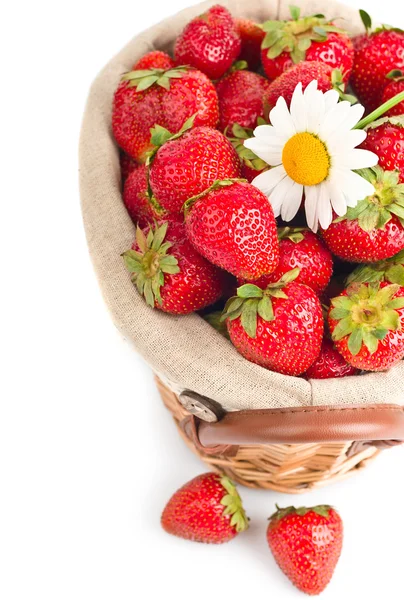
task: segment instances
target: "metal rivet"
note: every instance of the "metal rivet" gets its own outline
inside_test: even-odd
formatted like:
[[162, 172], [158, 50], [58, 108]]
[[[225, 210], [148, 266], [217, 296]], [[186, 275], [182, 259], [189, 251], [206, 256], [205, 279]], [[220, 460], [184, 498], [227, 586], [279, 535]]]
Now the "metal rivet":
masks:
[[224, 413], [220, 405], [214, 401], [189, 390], [185, 390], [179, 394], [179, 400], [181, 404], [188, 412], [202, 420], [208, 422], [217, 422], [222, 417]]

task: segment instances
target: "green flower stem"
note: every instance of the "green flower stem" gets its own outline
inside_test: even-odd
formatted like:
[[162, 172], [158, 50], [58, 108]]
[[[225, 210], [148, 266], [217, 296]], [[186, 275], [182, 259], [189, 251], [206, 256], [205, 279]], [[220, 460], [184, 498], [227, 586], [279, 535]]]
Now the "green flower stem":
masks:
[[392, 108], [397, 105], [404, 100], [404, 91], [398, 94], [383, 104], [367, 116], [357, 123], [353, 129], [363, 129], [368, 125], [376, 120]]

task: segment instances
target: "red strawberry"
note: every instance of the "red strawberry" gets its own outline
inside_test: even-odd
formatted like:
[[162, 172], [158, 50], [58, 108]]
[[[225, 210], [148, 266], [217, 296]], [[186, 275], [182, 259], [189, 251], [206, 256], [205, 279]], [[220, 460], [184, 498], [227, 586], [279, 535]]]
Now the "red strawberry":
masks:
[[265, 115], [268, 116], [270, 111], [276, 104], [279, 97], [283, 96], [289, 107], [293, 93], [298, 83], [301, 82], [304, 90], [312, 80], [318, 80], [318, 89], [324, 92], [332, 89], [332, 70], [330, 66], [326, 64], [314, 61], [312, 62], [305, 61], [292, 66], [286, 73], [282, 73], [277, 79], [270, 83], [263, 100], [265, 111]]
[[344, 81], [348, 82], [352, 68], [354, 51], [352, 43], [347, 34], [334, 26], [331, 22], [322, 17], [318, 16], [300, 18], [300, 11], [298, 7], [290, 6], [292, 21], [268, 21], [261, 26], [266, 33], [262, 46], [261, 58], [264, 69], [269, 79], [275, 79], [295, 64], [304, 61], [314, 61], [327, 64], [333, 69], [339, 69], [343, 74]]
[[[238, 155], [241, 163], [241, 177], [251, 183], [259, 174], [268, 169], [268, 165], [261, 159], [257, 157], [253, 151], [244, 146], [244, 141], [253, 137], [253, 129], [241, 127], [240, 125], [234, 124], [230, 136], [227, 132], [226, 135], [232, 144]], [[266, 124], [266, 122], [258, 117], [257, 124]]]
[[122, 183], [124, 183], [129, 175], [133, 171], [138, 167], [138, 163], [132, 158], [123, 152], [121, 150], [119, 157], [120, 163], [121, 175]]
[[339, 296], [332, 299], [328, 320], [331, 335], [337, 349], [347, 362], [356, 368], [371, 371], [383, 371], [391, 367], [404, 357], [404, 288], [396, 284], [383, 283], [374, 283], [352, 284]]
[[302, 507], [303, 508], [288, 507], [281, 510], [277, 505], [277, 512], [271, 516], [267, 531], [267, 542], [278, 565], [284, 573], [298, 589], [310, 595], [320, 594], [330, 582], [341, 553], [343, 538], [343, 523], [337, 511], [329, 506], [324, 505], [310, 508]]
[[320, 379], [337, 378], [359, 374], [358, 370], [346, 362], [342, 356], [336, 349], [332, 341], [331, 341], [324, 337], [320, 352], [320, 353], [314, 362], [304, 374], [305, 378], [310, 379]]
[[195, 67], [212, 79], [218, 79], [229, 69], [240, 53], [241, 42], [231, 15], [227, 9], [219, 5], [214, 5], [207, 12], [190, 21], [176, 41], [174, 54], [177, 64], [186, 64]]
[[223, 295], [223, 276], [220, 270], [199, 255], [185, 237], [184, 224], [176, 222], [161, 222], [156, 225], [143, 230], [138, 227], [136, 233], [136, 238], [131, 250], [126, 251], [123, 255], [127, 269], [132, 275], [132, 280], [135, 284], [140, 294], [144, 295], [148, 305], [173, 314], [187, 314], [201, 309], [215, 302]]
[[264, 275], [254, 283], [264, 290], [271, 283], [275, 283], [286, 273], [297, 267], [300, 271], [295, 281], [310, 287], [318, 294], [321, 294], [326, 288], [330, 280], [333, 270], [333, 262], [331, 254], [319, 237], [310, 231], [305, 229], [285, 227], [278, 230], [279, 246], [279, 263], [275, 271], [268, 275]]
[[346, 215], [335, 220], [328, 229], [322, 232], [323, 238], [332, 253], [344, 260], [351, 262], [373, 262], [391, 257], [404, 248], [404, 184], [398, 184], [398, 173], [394, 171], [384, 171], [381, 167], [377, 166], [371, 169], [361, 170], [361, 175], [375, 186], [375, 193], [361, 201], [353, 208], [348, 208]]
[[255, 279], [266, 273], [270, 273], [276, 268], [279, 258], [279, 248], [276, 229], [276, 223], [271, 205], [265, 195], [256, 188], [247, 183], [224, 180], [215, 184], [189, 207], [185, 218], [187, 236], [196, 249], [208, 260], [236, 276], [248, 279]]
[[371, 111], [378, 107], [381, 103], [382, 94], [386, 84], [386, 76], [394, 69], [404, 69], [404, 32], [397, 29], [381, 28], [371, 32], [371, 20], [365, 11], [360, 11], [362, 18], [367, 30], [367, 36], [361, 36], [359, 41], [355, 43], [354, 63], [352, 72], [351, 83], [360, 101]]
[[144, 165], [138, 165], [136, 169], [130, 174], [125, 183], [123, 191], [123, 200], [130, 216], [135, 223], [138, 223], [141, 228], [146, 226], [156, 220], [165, 217], [165, 211], [157, 202], [154, 198], [150, 197], [148, 188], [147, 173], [147, 167]]
[[400, 181], [404, 184], [404, 115], [397, 117], [382, 118], [372, 123], [367, 130], [367, 137], [360, 147], [375, 152], [379, 157], [379, 164], [383, 169], [391, 171], [395, 170], [399, 171], [400, 177]]
[[165, 71], [157, 69], [133, 71], [123, 76], [122, 80], [115, 93], [112, 120], [113, 133], [117, 142], [122, 149], [139, 162], [145, 162], [148, 151], [152, 148], [150, 140], [150, 129], [158, 124], [166, 128], [173, 133], [177, 133], [191, 116], [196, 115], [193, 122], [194, 126], [208, 126], [215, 127], [218, 120], [218, 103], [216, 91], [213, 85], [204, 74], [198, 71], [184, 67], [179, 67]]
[[228, 128], [230, 132], [235, 124], [239, 125], [246, 128], [254, 128], [257, 123], [257, 119], [264, 116], [263, 103], [263, 96], [269, 85], [268, 80], [261, 76], [250, 71], [242, 70], [237, 70], [225, 76], [218, 82], [216, 86], [219, 102], [219, 111], [220, 115], [219, 124], [219, 129], [224, 131]]
[[175, 65], [174, 61], [167, 53], [157, 50], [148, 53], [141, 58], [138, 62], [134, 64], [132, 70], [140, 70], [161, 69], [165, 71], [171, 69], [176, 66]]
[[248, 68], [251, 70], [256, 70], [259, 68], [261, 61], [261, 44], [265, 35], [262, 29], [254, 22], [248, 19], [236, 19], [234, 20], [236, 28], [241, 40], [241, 51], [239, 55], [238, 60], [247, 62]]
[[376, 283], [384, 281], [386, 282], [398, 284], [404, 288], [404, 250], [389, 259], [371, 264], [360, 265], [347, 277], [347, 284], [354, 283]]
[[205, 473], [194, 478], [177, 491], [170, 499], [163, 512], [161, 522], [163, 529], [170, 534], [193, 541], [218, 544], [229, 541], [239, 533], [248, 528], [248, 520], [245, 514], [240, 497], [234, 484], [225, 476], [212, 473]]
[[240, 163], [236, 152], [223, 134], [218, 131], [208, 127], [198, 127], [187, 131], [179, 137], [174, 135], [172, 140], [168, 131], [159, 127], [153, 132], [152, 141], [156, 146], [160, 146], [151, 161], [150, 172], [150, 185], [153, 193], [163, 207], [171, 213], [180, 213], [186, 200], [203, 192], [217, 180], [240, 177]]
[[[386, 76], [389, 81], [385, 87], [382, 95], [381, 102], [382, 104], [386, 102], [398, 94], [404, 91], [404, 76], [401, 70], [394, 70]], [[402, 101], [392, 108], [388, 112], [387, 110], [386, 116], [398, 116], [404, 114], [404, 101]]]
[[237, 295], [227, 302], [222, 319], [226, 320], [231, 341], [240, 353], [248, 360], [276, 372], [296, 376], [305, 372], [319, 355], [324, 330], [322, 308], [318, 297], [310, 287], [292, 281], [298, 276], [299, 269], [294, 269], [282, 277], [277, 283], [271, 284], [264, 290], [255, 285], [246, 284], [238, 288]]

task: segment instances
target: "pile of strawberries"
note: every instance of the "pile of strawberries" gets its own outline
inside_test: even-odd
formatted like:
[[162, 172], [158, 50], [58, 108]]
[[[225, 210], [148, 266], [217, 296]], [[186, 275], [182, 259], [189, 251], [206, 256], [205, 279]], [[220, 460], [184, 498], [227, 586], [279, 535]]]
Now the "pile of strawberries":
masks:
[[122, 255], [135, 285], [150, 307], [181, 316], [196, 311], [223, 332], [246, 359], [279, 373], [310, 378], [342, 377], [363, 371], [385, 371], [404, 357], [404, 106], [402, 101], [369, 127], [362, 147], [379, 155], [379, 165], [361, 174], [374, 185], [375, 194], [360, 201], [318, 235], [308, 229], [302, 209], [289, 225], [275, 218], [270, 199], [253, 184], [255, 177], [271, 167], [243, 145], [258, 124], [268, 123], [270, 112], [281, 96], [289, 106], [297, 83], [304, 87], [316, 79], [320, 91], [336, 89], [342, 100], [362, 103], [369, 112], [404, 89], [404, 31], [387, 27], [372, 30], [369, 16], [361, 10], [367, 33], [353, 39], [321, 15], [301, 18], [297, 7], [291, 7], [291, 21], [269, 21], [259, 25], [244, 19], [234, 19], [225, 7], [217, 5], [189, 23], [175, 42], [174, 58], [161, 51], [149, 52], [123, 76], [114, 96], [112, 130], [121, 151], [123, 201], [137, 228], [132, 248]]

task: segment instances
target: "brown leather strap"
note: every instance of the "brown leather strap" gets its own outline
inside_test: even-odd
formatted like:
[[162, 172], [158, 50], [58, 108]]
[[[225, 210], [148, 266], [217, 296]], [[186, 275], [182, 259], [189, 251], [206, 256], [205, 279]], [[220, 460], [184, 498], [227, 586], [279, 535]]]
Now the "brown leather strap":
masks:
[[212, 453], [227, 454], [233, 446], [286, 443], [294, 443], [361, 442], [376, 443], [381, 447], [404, 441], [404, 407], [396, 405], [352, 405], [344, 407], [336, 406], [306, 407], [285, 409], [257, 410], [248, 410], [227, 413], [222, 419], [215, 423], [204, 422], [194, 417], [190, 417], [184, 421], [183, 428], [202, 451]]

